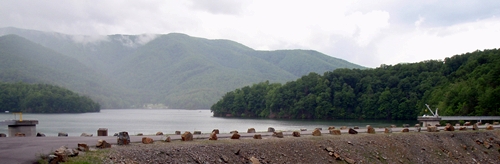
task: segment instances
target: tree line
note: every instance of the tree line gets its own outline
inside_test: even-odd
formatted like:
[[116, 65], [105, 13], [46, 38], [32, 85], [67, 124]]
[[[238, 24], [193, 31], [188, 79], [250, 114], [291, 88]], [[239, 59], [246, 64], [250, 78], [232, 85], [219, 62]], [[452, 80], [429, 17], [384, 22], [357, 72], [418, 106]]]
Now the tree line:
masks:
[[81, 96], [76, 93], [61, 87], [45, 84], [29, 84], [20, 82], [16, 83], [6, 83], [0, 82], [0, 111], [3, 112], [7, 111], [14, 112], [39, 113], [72, 113], [95, 112], [100, 112], [100, 104], [93, 101], [88, 96]]
[[500, 115], [500, 71], [500, 50], [492, 49], [457, 55], [440, 60], [429, 60], [416, 63], [404, 63], [393, 65], [382, 65], [374, 69], [338, 69], [322, 74], [310, 73], [296, 80], [284, 84], [263, 82], [228, 92], [216, 103], [210, 107], [215, 116], [256, 117], [306, 119], [386, 119], [397, 120], [416, 119], [418, 115], [429, 114], [424, 104], [439, 108], [439, 115], [478, 116]]

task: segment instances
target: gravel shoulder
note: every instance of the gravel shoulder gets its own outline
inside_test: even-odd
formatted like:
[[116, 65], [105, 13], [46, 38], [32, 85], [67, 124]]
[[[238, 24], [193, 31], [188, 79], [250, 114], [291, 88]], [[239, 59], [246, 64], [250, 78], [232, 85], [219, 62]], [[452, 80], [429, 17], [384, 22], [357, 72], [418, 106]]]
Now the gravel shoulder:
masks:
[[480, 131], [428, 132], [392, 133], [386, 134], [382, 133], [372, 134], [362, 133], [354, 135], [350, 134], [335, 135], [325, 134], [318, 136], [303, 135], [302, 137], [285, 136], [284, 138], [266, 137], [260, 140], [247, 138], [235, 140], [227, 139], [212, 141], [202, 139], [185, 142], [177, 140], [170, 142], [156, 141], [152, 144], [133, 143], [129, 145], [122, 146], [114, 145], [104, 156], [103, 163], [250, 163], [254, 162], [267, 163], [396, 163], [500, 163], [500, 130], [481, 130]]

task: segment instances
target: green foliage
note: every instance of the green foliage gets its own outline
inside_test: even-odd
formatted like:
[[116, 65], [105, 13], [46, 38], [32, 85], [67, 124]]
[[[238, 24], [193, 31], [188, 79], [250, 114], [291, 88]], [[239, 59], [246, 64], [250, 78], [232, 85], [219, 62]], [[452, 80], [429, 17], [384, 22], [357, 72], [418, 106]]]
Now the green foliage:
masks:
[[283, 85], [276, 84], [264, 93], [259, 92], [262, 96], [250, 100], [254, 102], [261, 102], [267, 106], [249, 110], [250, 99], [243, 99], [247, 97], [253, 97], [252, 91], [256, 86], [246, 87], [229, 92], [210, 108], [215, 116], [225, 116], [229, 114], [236, 117], [243, 113], [247, 116], [307, 119], [415, 119], [419, 115], [425, 114], [425, 104], [438, 107], [440, 115], [479, 116], [500, 115], [500, 74], [500, 50], [493, 49], [453, 56], [442, 61], [438, 60], [433, 60], [410, 64], [382, 65], [378, 68], [362, 70], [358, 69], [339, 69], [319, 75], [315, 73], [311, 73], [296, 80], [288, 82]]
[[0, 111], [2, 112], [6, 111], [15, 112], [40, 113], [72, 113], [95, 112], [100, 112], [100, 105], [92, 100], [88, 97], [79, 95], [69, 90], [60, 87], [44, 84], [32, 84], [32, 85], [24, 83], [0, 83]]

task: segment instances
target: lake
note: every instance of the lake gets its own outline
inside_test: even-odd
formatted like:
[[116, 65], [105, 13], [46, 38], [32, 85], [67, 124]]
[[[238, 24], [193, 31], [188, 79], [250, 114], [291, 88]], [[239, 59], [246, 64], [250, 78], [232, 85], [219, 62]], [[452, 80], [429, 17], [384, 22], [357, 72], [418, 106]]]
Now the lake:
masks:
[[[138, 133], [149, 134], [154, 134], [160, 131], [166, 134], [172, 134], [176, 131], [200, 131], [203, 133], [209, 133], [214, 129], [219, 129], [220, 132], [225, 133], [235, 130], [242, 132], [246, 132], [248, 128], [255, 128], [257, 132], [262, 131], [267, 131], [268, 127], [272, 127], [278, 130], [297, 130], [304, 128], [310, 130], [316, 128], [321, 128], [326, 129], [330, 126], [340, 127], [345, 126], [351, 127], [355, 126], [364, 127], [369, 124], [375, 127], [384, 127], [394, 125], [401, 126], [403, 123], [413, 125], [419, 122], [416, 120], [400, 121], [368, 120], [296, 120], [258, 119], [236, 118], [227, 118], [213, 117], [210, 110], [160, 109], [104, 109], [97, 113], [65, 114], [37, 114], [23, 113], [23, 120], [38, 120], [37, 131], [43, 133], [48, 136], [56, 136], [60, 132], [64, 132], [69, 134], [69, 136], [79, 136], [83, 133], [88, 133], [96, 135], [99, 128], [108, 128], [108, 136], [121, 131], [126, 131], [133, 136]], [[19, 114], [16, 119], [12, 113], [2, 113], [0, 116], [0, 121], [6, 120], [19, 119]], [[0, 133], [8, 134], [7, 126], [0, 126]]]

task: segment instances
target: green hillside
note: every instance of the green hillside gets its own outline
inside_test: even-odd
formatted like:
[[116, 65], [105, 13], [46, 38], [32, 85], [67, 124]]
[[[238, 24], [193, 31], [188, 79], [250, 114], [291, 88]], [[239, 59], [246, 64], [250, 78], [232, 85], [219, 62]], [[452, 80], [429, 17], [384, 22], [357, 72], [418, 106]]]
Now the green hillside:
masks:
[[[102, 104], [102, 108], [140, 108], [146, 104], [164, 104], [172, 108], [208, 108], [227, 92], [243, 86], [265, 81], [276, 82], [284, 82], [296, 79], [310, 72], [321, 73], [339, 68], [364, 68], [360, 66], [315, 51], [305, 50], [257, 51], [236, 42], [228, 40], [212, 40], [175, 33], [162, 35], [120, 35], [98, 36], [78, 36], [49, 32], [34, 31], [15, 28], [0, 28], [0, 35], [9, 38], [13, 34], [26, 38], [23, 42], [15, 41], [10, 41], [2, 47], [2, 51], [16, 53], [6, 53], [1, 55], [9, 55], [10, 65], [5, 65], [2, 71], [1, 80], [11, 82], [48, 83], [62, 86], [88, 96]], [[22, 53], [27, 56], [36, 56], [39, 60], [15, 57], [17, 53]], [[22, 68], [27, 62], [32, 67]], [[48, 63], [37, 63], [41, 61], [51, 61]], [[12, 79], [13, 75], [20, 76]], [[28, 39], [32, 43], [25, 43]], [[46, 73], [36, 73], [41, 71]]]
[[391, 65], [384, 65], [375, 69], [337, 69], [323, 74], [311, 73], [296, 80], [284, 84], [276, 83], [260, 83], [238, 89], [227, 93], [217, 102], [211, 108], [215, 116], [260, 117], [283, 118], [316, 119], [415, 119], [419, 115], [425, 114], [425, 104], [439, 108], [439, 115], [478, 116], [500, 116], [500, 49], [493, 49], [457, 55], [443, 60], [433, 60], [414, 63]]
[[0, 82], [15, 82], [38, 83], [51, 84], [61, 86], [89, 96], [104, 106], [108, 106], [127, 107], [126, 103], [131, 100], [122, 100], [125, 102], [118, 102], [116, 96], [125, 95], [122, 89], [104, 76], [90, 69], [76, 60], [63, 55], [37, 44], [16, 35], [8, 35], [0, 37]]

